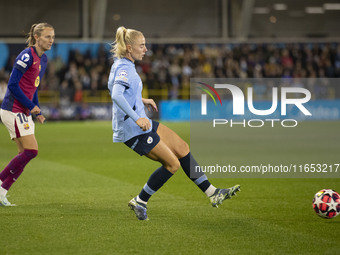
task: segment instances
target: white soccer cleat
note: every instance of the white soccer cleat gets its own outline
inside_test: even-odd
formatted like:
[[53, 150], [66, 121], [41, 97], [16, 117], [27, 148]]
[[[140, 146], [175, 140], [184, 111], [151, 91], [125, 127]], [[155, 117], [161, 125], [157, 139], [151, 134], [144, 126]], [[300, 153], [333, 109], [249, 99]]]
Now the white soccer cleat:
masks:
[[129, 201], [128, 205], [132, 211], [133, 210], [135, 212], [136, 216], [139, 220], [149, 220], [148, 216], [147, 215], [147, 210], [146, 206], [141, 203], [137, 202], [135, 197]]
[[3, 207], [8, 206], [16, 206], [16, 205], [9, 202], [6, 196], [2, 197], [1, 195], [0, 200], [0, 206], [5, 206]]

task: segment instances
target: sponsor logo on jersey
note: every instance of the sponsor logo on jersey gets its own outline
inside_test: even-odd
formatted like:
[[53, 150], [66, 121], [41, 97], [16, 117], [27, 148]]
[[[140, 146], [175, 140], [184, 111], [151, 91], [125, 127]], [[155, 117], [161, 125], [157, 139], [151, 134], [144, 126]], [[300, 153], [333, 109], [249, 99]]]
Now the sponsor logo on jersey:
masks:
[[17, 64], [24, 68], [28, 67], [27, 66], [27, 64], [20, 60], [19, 61], [18, 59]]
[[120, 71], [118, 75], [117, 80], [121, 80], [127, 82], [128, 82], [128, 77], [127, 79], [128, 72], [125, 70], [121, 70], [123, 71]]
[[122, 72], [121, 70], [118, 76], [122, 76], [127, 77], [128, 73], [126, 70], [122, 70]]

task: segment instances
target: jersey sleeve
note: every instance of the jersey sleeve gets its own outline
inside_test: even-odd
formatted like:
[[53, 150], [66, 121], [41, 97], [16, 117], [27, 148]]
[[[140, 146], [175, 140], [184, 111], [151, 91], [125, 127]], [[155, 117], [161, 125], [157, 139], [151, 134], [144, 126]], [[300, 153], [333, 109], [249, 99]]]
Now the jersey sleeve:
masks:
[[21, 89], [19, 85], [19, 82], [23, 75], [22, 72], [15, 67], [14, 67], [11, 74], [8, 84], [8, 89], [10, 90], [14, 97], [16, 99], [23, 105], [30, 110], [31, 110], [34, 108], [35, 104], [30, 100], [27, 97]]
[[40, 61], [41, 66], [41, 70], [39, 74], [40, 78], [41, 81], [43, 76], [44, 75], [47, 68], [48, 59], [46, 54], [43, 54], [41, 58], [41, 63]]
[[17, 57], [14, 64], [14, 67], [23, 73], [25, 73], [30, 67], [33, 63], [33, 58], [30, 50], [29, 49], [31, 48], [26, 48], [28, 49], [23, 50]]
[[[33, 104], [34, 104], [40, 108], [38, 97], [38, 90], [36, 90], [33, 96], [33, 101], [32, 99]], [[41, 115], [41, 112], [35, 115], [38, 115], [36, 116]]]
[[113, 87], [112, 96], [112, 100], [120, 107], [122, 111], [130, 117], [136, 122], [139, 118], [138, 114], [133, 109], [126, 100], [124, 96], [123, 95], [125, 89], [126, 89], [123, 85], [119, 84], [117, 84]]

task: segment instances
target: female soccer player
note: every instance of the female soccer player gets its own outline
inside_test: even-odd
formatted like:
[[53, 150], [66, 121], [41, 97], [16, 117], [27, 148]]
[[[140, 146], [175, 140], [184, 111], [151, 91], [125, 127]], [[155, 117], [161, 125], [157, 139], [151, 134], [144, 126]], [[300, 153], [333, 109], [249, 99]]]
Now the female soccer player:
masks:
[[216, 189], [209, 181], [204, 173], [195, 173], [189, 169], [194, 169], [198, 164], [190, 153], [189, 146], [173, 131], [164, 125], [148, 118], [144, 110], [144, 105], [157, 112], [157, 107], [155, 103], [152, 99], [146, 99], [142, 98], [142, 82], [136, 70], [134, 62], [142, 60], [147, 50], [145, 43], [145, 39], [142, 33], [136, 30], [119, 27], [116, 33], [116, 38], [111, 51], [114, 55], [115, 61], [112, 66], [108, 82], [108, 86], [113, 103], [113, 118], [112, 122], [113, 130], [113, 142], [123, 142], [140, 155], [144, 155], [152, 160], [159, 161], [162, 165], [151, 175], [141, 191], [136, 197], [129, 201], [128, 205], [135, 213], [139, 220], [148, 220], [146, 204], [150, 198], [181, 166], [186, 174], [207, 196], [214, 207], [218, 207], [225, 199], [230, 198], [240, 189], [240, 185], [236, 185], [228, 189]]
[[34, 133], [34, 124], [31, 114], [35, 114], [39, 123], [44, 123], [45, 118], [41, 113], [38, 100], [37, 87], [38, 87], [47, 67], [47, 57], [44, 52], [51, 49], [55, 37], [54, 28], [50, 25], [46, 23], [33, 24], [27, 38], [28, 47], [21, 52], [16, 58], [8, 84], [8, 88], [4, 99], [1, 106], [1, 120], [8, 129], [11, 139], [15, 141], [19, 154], [10, 161], [10, 162], [0, 174], [0, 206], [14, 206], [7, 199], [6, 195], [11, 186], [20, 176], [28, 162], [37, 156], [38, 152], [38, 145]]

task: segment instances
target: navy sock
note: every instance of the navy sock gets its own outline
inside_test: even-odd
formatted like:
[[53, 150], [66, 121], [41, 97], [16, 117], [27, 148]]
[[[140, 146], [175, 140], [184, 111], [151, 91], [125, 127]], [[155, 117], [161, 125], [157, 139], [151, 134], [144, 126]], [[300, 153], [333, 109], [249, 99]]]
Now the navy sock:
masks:
[[152, 173], [147, 182], [144, 186], [142, 190], [139, 195], [139, 198], [144, 201], [147, 202], [152, 195], [160, 188], [164, 185], [173, 174], [164, 167], [162, 165], [161, 167], [157, 169], [154, 173]]
[[179, 160], [182, 167], [186, 175], [204, 192], [208, 189], [211, 184], [208, 179], [206, 175], [202, 172], [201, 173], [201, 169], [196, 161], [190, 152], [186, 155], [186, 156], [180, 159]]

